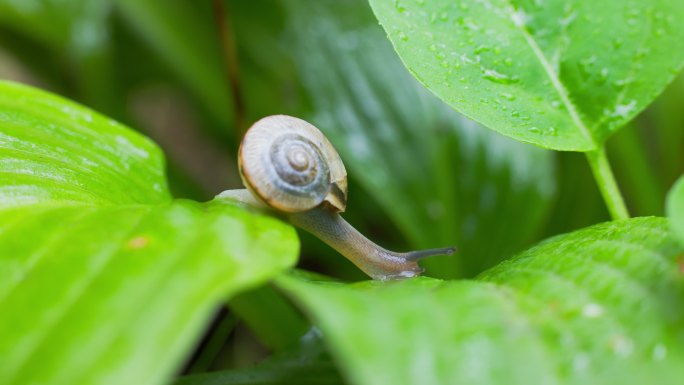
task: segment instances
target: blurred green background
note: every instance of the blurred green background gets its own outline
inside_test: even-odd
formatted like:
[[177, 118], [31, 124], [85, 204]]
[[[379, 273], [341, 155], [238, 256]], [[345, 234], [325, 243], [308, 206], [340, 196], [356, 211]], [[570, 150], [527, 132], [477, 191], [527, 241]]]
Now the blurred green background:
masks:
[[[325, 132], [340, 152], [349, 172], [350, 192], [346, 219], [377, 243], [396, 250], [456, 245], [459, 251], [451, 257], [438, 257], [425, 262], [429, 275], [444, 278], [470, 277], [542, 239], [609, 219], [583, 155], [548, 151], [509, 140], [455, 113], [422, 87], [402, 65], [364, 0], [337, 0], [0, 0], [0, 78], [31, 84], [69, 97], [145, 133], [159, 144], [167, 155], [169, 179], [175, 196], [207, 201], [225, 189], [242, 188], [236, 168], [236, 151], [242, 134], [255, 120], [270, 114], [289, 114], [309, 120]], [[684, 169], [684, 77], [680, 76], [648, 110], [608, 142], [608, 152], [632, 216], [662, 215], [665, 193]], [[249, 365], [270, 350], [250, 333], [232, 312], [222, 311], [186, 372]], [[312, 236], [300, 234], [303, 248], [300, 267], [346, 280], [365, 279], [351, 264]], [[267, 290], [255, 295], [273, 306], [283, 300]]]

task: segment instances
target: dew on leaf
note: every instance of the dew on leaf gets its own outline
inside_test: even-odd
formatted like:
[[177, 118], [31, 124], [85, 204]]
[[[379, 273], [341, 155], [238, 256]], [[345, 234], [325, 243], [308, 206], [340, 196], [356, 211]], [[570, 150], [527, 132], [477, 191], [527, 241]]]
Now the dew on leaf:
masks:
[[395, 8], [398, 12], [403, 13], [407, 10], [406, 9], [401, 3], [399, 0], [394, 0], [394, 4]]
[[476, 47], [474, 51], [472, 51], [476, 54], [483, 53], [481, 52], [486, 52], [490, 50], [490, 48], [484, 45], [479, 45], [481, 46]]
[[667, 350], [666, 346], [660, 343], [659, 343], [654, 346], [652, 353], [652, 359], [655, 361], [661, 361], [666, 358], [667, 354]]
[[603, 307], [598, 304], [594, 303], [587, 303], [582, 309], [582, 315], [587, 318], [595, 318], [599, 317], [604, 314], [602, 313], [604, 312]]
[[523, 27], [527, 24], [529, 20], [529, 16], [521, 9], [516, 9], [518, 10], [514, 10], [511, 14], [511, 18], [514, 24], [519, 27]]
[[487, 79], [487, 80], [502, 84], [509, 84], [517, 82], [519, 78], [509, 76], [496, 71], [492, 69], [483, 69], [483, 78]]
[[516, 96], [512, 94], [508, 93], [501, 93], [501, 96], [506, 99], [510, 101], [512, 101], [516, 99]]
[[408, 41], [408, 35], [406, 35], [403, 31], [399, 31], [398, 34], [399, 39], [403, 41]]
[[607, 114], [610, 117], [619, 118], [623, 118], [621, 119], [627, 118], [630, 113], [635, 109], [636, 105], [636, 100], [632, 100], [630, 103], [624, 104], [619, 104], [615, 106], [613, 111], [608, 111]]
[[616, 335], [611, 339], [610, 343], [610, 347], [617, 356], [622, 357], [628, 357], [632, 353], [634, 348], [634, 344], [632, 340], [626, 336], [622, 335]]

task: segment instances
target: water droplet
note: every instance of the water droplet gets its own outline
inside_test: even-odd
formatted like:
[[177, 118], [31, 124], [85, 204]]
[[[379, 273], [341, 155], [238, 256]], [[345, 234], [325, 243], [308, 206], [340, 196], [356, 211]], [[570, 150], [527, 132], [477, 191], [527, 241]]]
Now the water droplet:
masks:
[[558, 100], [554, 100], [551, 102], [551, 106], [555, 108], [559, 108], [561, 104]]
[[512, 101], [516, 99], [516, 96], [512, 94], [508, 93], [501, 93], [501, 96], [506, 99], [510, 101]]
[[437, 50], [437, 46], [436, 44], [432, 44], [429, 46], [429, 50], [433, 52]]
[[517, 9], [511, 14], [511, 18], [514, 24], [519, 27], [524, 27], [527, 23], [529, 20], [529, 16], [521, 9]]
[[408, 41], [408, 35], [406, 35], [403, 31], [399, 31], [398, 34], [399, 39], [405, 42], [406, 41]]
[[587, 318], [595, 318], [600, 317], [603, 313], [603, 307], [598, 304], [594, 303], [587, 303], [582, 309], [582, 315]]
[[623, 45], [624, 41], [622, 38], [618, 37], [613, 40], [613, 48], [617, 50], [618, 49]]
[[492, 69], [483, 69], [483, 78], [498, 83], [505, 84], [509, 84], [517, 82], [519, 78], [509, 76], [496, 71]]
[[594, 55], [591, 56], [583, 59], [579, 61], [579, 66], [580, 74], [585, 81], [591, 76], [592, 72], [592, 68], [596, 61], [597, 61], [597, 57]]
[[401, 3], [399, 0], [394, 0], [394, 5], [396, 10], [400, 13], [404, 13], [406, 10], [406, 9]]
[[610, 344], [613, 351], [617, 356], [624, 357], [630, 356], [634, 348], [634, 344], [632, 340], [625, 336], [621, 335], [615, 335], [611, 340]]
[[513, 60], [510, 58], [505, 58], [503, 61], [503, 62], [506, 66], [510, 66], [509, 67], [513, 65]]
[[474, 51], [473, 50], [474, 54], [477, 54], [491, 50], [490, 49], [490, 48], [484, 45], [479, 45], [481, 46], [476, 47]]
[[667, 354], [667, 348], [664, 344], [659, 343], [654, 346], [652, 354], [652, 359], [655, 361], [661, 361], [666, 358]]
[[583, 353], [579, 353], [573, 358], [572, 365], [574, 371], [578, 373], [585, 373], [590, 364], [590, 358], [587, 354]]
[[549, 127], [547, 130], [547, 134], [551, 136], [557, 136], [558, 133], [557, 128], [553, 127]]
[[537, 127], [533, 127], [535, 126], [528, 128], [529, 132], [530, 132], [534, 134], [538, 134], [542, 131]]
[[603, 68], [600, 72], [597, 81], [598, 85], [601, 85], [605, 83], [608, 78], [609, 73], [609, 69], [607, 68]]

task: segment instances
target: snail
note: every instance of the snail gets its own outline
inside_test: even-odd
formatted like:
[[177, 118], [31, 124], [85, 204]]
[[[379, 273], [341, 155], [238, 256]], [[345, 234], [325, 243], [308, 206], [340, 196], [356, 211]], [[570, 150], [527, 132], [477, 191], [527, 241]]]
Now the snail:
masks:
[[340, 157], [332, 145], [319, 129], [304, 120], [284, 115], [267, 116], [256, 122], [246, 133], [240, 146], [238, 159], [240, 175], [247, 190], [228, 190], [220, 194], [220, 198], [231, 198], [250, 205], [265, 207], [280, 213], [291, 223], [316, 236], [348, 259], [373, 279], [386, 280], [418, 276], [423, 270], [416, 261], [432, 255], [451, 255], [455, 249], [451, 247], [398, 253], [387, 250], [370, 241], [339, 215], [346, 210], [347, 196], [347, 173]]

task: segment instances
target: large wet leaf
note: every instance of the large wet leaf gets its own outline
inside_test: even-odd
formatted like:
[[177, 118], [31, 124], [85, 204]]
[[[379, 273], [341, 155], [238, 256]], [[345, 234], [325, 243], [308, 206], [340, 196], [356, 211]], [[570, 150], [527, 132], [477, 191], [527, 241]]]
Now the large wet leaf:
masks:
[[[286, 2], [289, 33], [287, 50], [295, 62], [308, 95], [313, 103], [313, 113], [310, 120], [325, 132], [340, 152], [351, 178], [360, 181], [366, 193], [372, 196], [401, 230], [411, 247], [417, 248], [458, 245], [459, 253], [451, 257], [439, 257], [425, 262], [431, 273], [443, 277], [474, 274], [495, 263], [502, 257], [520, 249], [537, 230], [554, 194], [554, 178], [552, 154], [528, 145], [524, 145], [483, 129], [449, 108], [415, 81], [401, 64], [364, 1], [293, 1]], [[349, 208], [353, 211], [363, 195], [350, 195]]]
[[95, 204], [162, 203], [170, 199], [165, 180], [163, 156], [157, 146], [149, 140], [112, 120], [74, 103], [43, 91], [9, 82], [0, 82], [0, 208], [38, 203], [75, 202]]
[[487, 272], [475, 281], [443, 281], [425, 278], [389, 283], [367, 282], [350, 285], [337, 283], [308, 281], [297, 277], [279, 279], [280, 286], [290, 293], [319, 324], [340, 366], [353, 384], [433, 384], [456, 383], [479, 384], [603, 384], [608, 383], [641, 384], [647, 383], [679, 384], [684, 373], [684, 313], [681, 304], [684, 299], [684, 279], [675, 261], [684, 249], [669, 233], [667, 220], [660, 218], [638, 218], [627, 221], [606, 223], [548, 240]]
[[217, 201], [206, 204], [171, 200], [164, 179], [163, 156], [154, 143], [127, 128], [88, 109], [48, 93], [4, 81], [0, 85], [0, 307], [3, 315], [0, 322], [0, 375], [5, 383], [20, 384], [86, 384], [161, 383], [175, 371], [212, 315], [212, 311], [234, 293], [261, 284], [295, 263], [299, 245], [294, 230], [280, 221]]
[[406, 65], [423, 84], [453, 107], [487, 126], [513, 138], [553, 149], [583, 151], [592, 150], [649, 104], [673, 78], [684, 62], [684, 29], [676, 25], [684, 16], [684, 3], [678, 0], [652, 2], [636, 0], [571, 1], [445, 0], [369, 0], [376, 14]]
[[218, 203], [202, 205], [187, 200], [156, 206], [58, 207], [45, 208], [27, 207], [2, 212], [0, 224], [0, 303], [3, 315], [0, 324], [0, 375], [5, 383], [20, 384], [98, 384], [161, 383], [176, 370], [210, 319], [216, 306], [233, 294], [264, 282], [295, 263], [298, 247], [293, 229], [272, 218], [252, 214], [234, 206]]
[[681, 177], [674, 186], [669, 193], [667, 203], [667, 214], [671, 222], [672, 228], [679, 238], [684, 242], [684, 177]]

